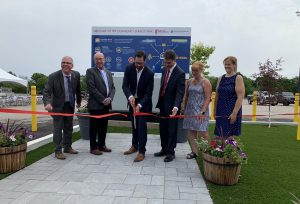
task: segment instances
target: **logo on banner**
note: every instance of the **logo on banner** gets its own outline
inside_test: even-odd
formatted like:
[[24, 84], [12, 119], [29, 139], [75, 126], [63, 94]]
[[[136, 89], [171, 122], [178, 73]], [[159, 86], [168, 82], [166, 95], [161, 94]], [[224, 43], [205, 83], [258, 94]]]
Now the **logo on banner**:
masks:
[[133, 57], [129, 57], [128, 60], [129, 63], [133, 63], [134, 62], [134, 58]]

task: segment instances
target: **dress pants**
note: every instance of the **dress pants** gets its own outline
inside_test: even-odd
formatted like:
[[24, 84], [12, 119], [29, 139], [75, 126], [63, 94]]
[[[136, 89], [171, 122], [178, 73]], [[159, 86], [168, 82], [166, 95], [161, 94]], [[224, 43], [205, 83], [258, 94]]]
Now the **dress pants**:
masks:
[[[175, 155], [175, 151], [177, 140], [177, 133], [178, 119], [173, 119], [167, 118], [169, 119], [160, 118], [160, 126], [159, 124], [160, 131], [160, 135], [162, 151], [166, 154], [168, 154]], [[161, 98], [160, 111], [160, 116], [165, 117], [169, 117], [169, 114], [170, 116], [172, 110], [165, 110], [164, 106], [164, 102], [163, 98]]]
[[[90, 149], [93, 150], [97, 149], [101, 147], [105, 146], [106, 133], [107, 133], [108, 118], [90, 118]], [[90, 115], [99, 115], [108, 114], [109, 112], [109, 107], [105, 107], [104, 109], [100, 110], [89, 110]], [[97, 137], [98, 134], [98, 139]]]
[[135, 127], [134, 124], [133, 110], [131, 106], [130, 105], [129, 114], [131, 119], [132, 125], [132, 146], [138, 149], [139, 153], [145, 154], [146, 150], [147, 136], [147, 123], [146, 125], [147, 120], [145, 116], [136, 116], [135, 119]]
[[[62, 151], [62, 146], [66, 149], [71, 148], [72, 143], [73, 123], [73, 116], [52, 116], [53, 118], [53, 142], [55, 146], [55, 152], [58, 153]], [[74, 113], [74, 107], [71, 106], [69, 102], [65, 103], [61, 112], [64, 113]]]

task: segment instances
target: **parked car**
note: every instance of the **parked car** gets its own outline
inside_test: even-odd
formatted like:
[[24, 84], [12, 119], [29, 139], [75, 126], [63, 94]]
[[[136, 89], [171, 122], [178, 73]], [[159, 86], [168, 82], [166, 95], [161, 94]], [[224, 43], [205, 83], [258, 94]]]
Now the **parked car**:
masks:
[[289, 104], [294, 104], [295, 102], [295, 97], [293, 93], [291, 92], [280, 92], [275, 94], [277, 98], [278, 103], [282, 103], [285, 106], [289, 106]]
[[[261, 92], [257, 92], [257, 103], [258, 105], [262, 105], [269, 104], [269, 103], [273, 106], [274, 106], [278, 104], [276, 96], [275, 96], [271, 94], [269, 95], [270, 94], [266, 91], [259, 91]], [[252, 104], [253, 100], [253, 95], [248, 95], [247, 98], [249, 104]]]

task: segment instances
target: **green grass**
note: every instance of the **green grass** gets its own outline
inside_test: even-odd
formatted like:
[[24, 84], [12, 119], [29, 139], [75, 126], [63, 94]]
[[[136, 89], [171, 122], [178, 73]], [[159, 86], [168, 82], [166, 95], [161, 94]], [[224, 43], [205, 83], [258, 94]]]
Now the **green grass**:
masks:
[[[300, 197], [300, 141], [296, 141], [297, 127], [293, 126], [274, 126], [270, 128], [264, 125], [243, 125], [243, 127], [241, 139], [245, 147], [245, 150], [248, 156], [248, 163], [243, 165], [241, 171], [241, 176], [238, 184], [231, 186], [223, 186], [217, 185], [207, 182], [208, 189], [215, 204], [221, 204], [228, 203], [232, 204], [275, 203], [291, 203], [292, 197], [289, 192], [291, 192], [298, 197]], [[203, 172], [203, 166], [202, 159], [198, 158], [198, 163], [202, 172]], [[212, 134], [213, 127], [210, 127], [210, 133]]]

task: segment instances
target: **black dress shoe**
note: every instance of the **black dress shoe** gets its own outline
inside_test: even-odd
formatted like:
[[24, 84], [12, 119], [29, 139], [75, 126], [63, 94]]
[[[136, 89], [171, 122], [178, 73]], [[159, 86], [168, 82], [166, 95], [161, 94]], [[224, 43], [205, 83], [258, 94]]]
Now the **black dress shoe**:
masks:
[[174, 161], [172, 160], [176, 157], [173, 155], [169, 154], [164, 158], [164, 162], [169, 162]]
[[161, 151], [159, 152], [154, 153], [154, 156], [157, 157], [165, 156], [167, 154], [165, 152]]

